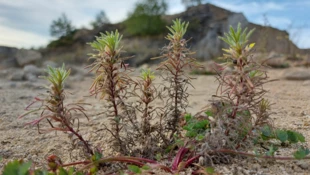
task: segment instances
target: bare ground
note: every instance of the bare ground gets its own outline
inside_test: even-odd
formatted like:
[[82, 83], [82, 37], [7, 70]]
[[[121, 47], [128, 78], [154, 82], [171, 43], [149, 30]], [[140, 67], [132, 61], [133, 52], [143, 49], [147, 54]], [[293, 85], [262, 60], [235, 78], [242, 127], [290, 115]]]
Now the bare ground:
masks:
[[[71, 149], [70, 141], [65, 134], [52, 132], [47, 134], [38, 134], [35, 127], [24, 126], [25, 122], [30, 121], [35, 118], [34, 114], [21, 119], [16, 118], [22, 114], [24, 109], [32, 100], [37, 94], [46, 91], [39, 86], [44, 85], [45, 81], [40, 81], [32, 83], [28, 82], [11, 82], [2, 78], [0, 85], [0, 155], [3, 159], [0, 163], [0, 169], [2, 169], [3, 165], [10, 160], [15, 159], [21, 159], [30, 160], [40, 166], [46, 157], [51, 154], [55, 154], [60, 156], [65, 163], [70, 161], [68, 154]], [[265, 96], [274, 104], [272, 108], [274, 123], [276, 127], [296, 130], [304, 135], [307, 141], [305, 145], [309, 146], [310, 134], [310, 85], [304, 85], [303, 81], [289, 81], [282, 78], [284, 70], [269, 70], [269, 76], [273, 79], [279, 79], [279, 81], [269, 83], [264, 87], [270, 92]], [[87, 77], [82, 82], [73, 82], [69, 84], [71, 88], [68, 90], [74, 95], [67, 94], [68, 101], [78, 101], [93, 104], [87, 107], [88, 111], [87, 113], [90, 118], [89, 123], [84, 119], [80, 128], [80, 132], [92, 140], [94, 145], [99, 145], [104, 151], [107, 156], [110, 149], [106, 143], [106, 135], [101, 132], [97, 132], [101, 127], [103, 122], [107, 122], [102, 115], [96, 115], [103, 110], [102, 105], [104, 102], [89, 96], [88, 89], [91, 83], [91, 78]], [[273, 161], [238, 158], [234, 163], [227, 165], [216, 165], [216, 170], [222, 174], [310, 174], [310, 160], [292, 161]], [[189, 91], [191, 95], [189, 100], [190, 102], [188, 112], [195, 113], [208, 104], [208, 101], [215, 92], [218, 85], [213, 76], [196, 76], [192, 83], [196, 89], [190, 88]], [[289, 155], [297, 148], [294, 146], [289, 146], [281, 149], [276, 155]]]

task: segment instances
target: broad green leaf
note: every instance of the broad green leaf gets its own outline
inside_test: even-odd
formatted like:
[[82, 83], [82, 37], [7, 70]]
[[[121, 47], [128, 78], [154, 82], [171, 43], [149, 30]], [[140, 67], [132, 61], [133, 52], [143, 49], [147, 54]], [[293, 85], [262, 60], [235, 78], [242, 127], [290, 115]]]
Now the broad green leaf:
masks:
[[297, 132], [289, 131], [291, 130], [287, 131], [288, 139], [289, 142], [292, 143], [296, 143], [300, 140], [298, 140], [298, 137], [296, 133]]
[[134, 173], [139, 174], [143, 173], [142, 172], [140, 168], [138, 166], [134, 165], [128, 165], [128, 169]]
[[203, 134], [198, 134], [196, 137], [197, 142], [198, 141], [202, 141], [205, 137], [205, 135]]
[[295, 132], [295, 133], [297, 137], [300, 142], [305, 142], [305, 138], [301, 133]]
[[54, 173], [50, 173], [46, 171], [39, 170], [35, 170], [34, 173], [34, 175], [54, 175]]
[[302, 159], [306, 157], [310, 152], [308, 148], [305, 148], [301, 147], [294, 153], [294, 157], [297, 159]]
[[27, 175], [28, 173], [28, 171], [31, 166], [31, 162], [23, 163], [21, 163], [17, 160], [13, 160], [15, 161], [10, 162], [5, 166], [3, 171], [3, 175]]
[[156, 160], [159, 161], [162, 159], [162, 155], [159, 153], [157, 153], [155, 157]]
[[277, 130], [275, 131], [276, 135], [277, 139], [278, 139], [282, 142], [284, 142], [288, 140], [288, 136], [287, 131], [281, 130]]
[[73, 175], [74, 173], [74, 167], [70, 167], [68, 171], [68, 175]]
[[209, 174], [214, 174], [215, 172], [214, 168], [212, 167], [207, 167], [206, 169], [205, 167], [205, 172], [207, 172]]
[[28, 174], [29, 168], [30, 168], [32, 163], [31, 162], [28, 162], [21, 164], [19, 168], [19, 175], [24, 175]]
[[186, 122], [189, 122], [192, 118], [191, 114], [186, 114], [184, 117]]
[[197, 132], [190, 130], [186, 133], [186, 136], [192, 138], [197, 136]]
[[194, 124], [193, 129], [203, 129], [207, 128], [207, 126], [209, 123], [209, 121], [207, 120], [201, 120], [203, 121], [199, 121]]
[[69, 175], [67, 171], [62, 167], [60, 167], [59, 170], [59, 175]]
[[214, 116], [213, 112], [210, 110], [209, 110], [204, 113], [209, 116]]
[[146, 170], [150, 170], [150, 166], [146, 165], [145, 165], [141, 167], [141, 169]]
[[262, 130], [261, 130], [263, 138], [264, 140], [264, 137], [267, 137], [267, 139], [271, 137], [272, 137], [272, 133], [271, 129], [268, 125], [264, 125], [266, 126], [263, 126]]

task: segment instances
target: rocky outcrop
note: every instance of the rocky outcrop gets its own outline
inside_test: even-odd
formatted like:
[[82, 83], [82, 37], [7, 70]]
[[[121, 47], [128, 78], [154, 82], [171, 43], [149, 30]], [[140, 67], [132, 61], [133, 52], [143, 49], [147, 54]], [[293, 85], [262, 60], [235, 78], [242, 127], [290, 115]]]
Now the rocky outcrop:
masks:
[[19, 66], [24, 66], [28, 64], [33, 63], [40, 60], [42, 57], [41, 53], [38, 52], [34, 50], [21, 49], [17, 51], [16, 55], [16, 59]]
[[16, 54], [18, 50], [17, 48], [8, 47], [2, 46], [0, 46], [0, 69], [8, 68], [12, 67], [16, 67], [18, 64], [16, 60]]
[[[191, 38], [188, 44], [190, 48], [196, 52], [196, 57], [202, 61], [210, 60], [218, 57], [222, 55], [222, 48], [228, 46], [217, 37], [223, 36], [225, 32], [228, 32], [230, 26], [236, 27], [239, 22], [242, 24], [242, 27], [248, 27], [249, 30], [254, 28], [256, 29], [250, 39], [251, 42], [255, 42], [256, 44], [255, 48], [257, 52], [265, 53], [274, 52], [289, 55], [295, 55], [298, 53], [304, 54], [310, 52], [308, 49], [301, 50], [293, 43], [289, 39], [287, 32], [270, 27], [267, 27], [251, 23], [246, 18], [242, 13], [237, 13], [209, 4], [204, 4], [189, 8], [184, 12], [173, 15], [167, 15], [163, 17], [169, 26], [173, 19], [178, 18], [190, 22], [185, 38]], [[135, 37], [126, 35], [123, 24], [119, 23], [120, 24], [107, 24], [98, 29], [90, 30], [85, 29], [77, 30], [73, 37], [73, 43], [62, 47], [45, 49], [44, 54], [43, 52], [45, 60], [52, 60], [58, 62], [62, 61], [74, 63], [83, 63], [87, 62], [87, 54], [93, 51], [86, 43], [93, 41], [95, 37], [101, 32], [109, 31], [117, 29], [124, 34], [122, 45], [124, 46], [125, 56], [134, 56], [134, 59], [127, 60], [133, 66], [138, 66], [147, 63], [157, 63], [150, 60], [150, 58], [158, 56], [161, 52], [160, 49], [168, 43], [164, 38], [166, 34], [150, 37]], [[277, 60], [271, 60], [277, 62]]]
[[238, 23], [241, 23], [243, 28], [246, 27], [250, 30], [255, 28], [255, 31], [249, 40], [256, 43], [256, 51], [268, 53], [269, 52], [275, 52], [285, 54], [294, 54], [299, 53], [300, 49], [293, 43], [289, 39], [287, 31], [282, 31], [275, 28], [262, 26], [256, 24], [250, 23], [242, 13], [238, 13], [232, 12], [222, 8], [215, 6], [211, 4], [202, 5], [190, 8], [186, 11], [177, 15], [173, 15], [169, 20], [171, 20], [174, 18], [180, 18], [189, 21], [190, 25], [188, 35], [195, 39], [190, 43], [193, 49], [197, 51], [197, 57], [201, 60], [208, 60], [216, 58], [222, 55], [222, 48], [228, 46], [223, 41], [218, 38], [219, 36], [223, 36], [225, 32], [228, 32], [230, 26], [237, 27]]
[[295, 69], [287, 70], [284, 75], [285, 79], [290, 80], [310, 80], [310, 70], [308, 69], [302, 68], [298, 68], [300, 69]]
[[10, 47], [0, 46], [0, 69], [8, 68], [13, 67], [22, 67], [26, 65], [40, 61], [42, 58], [42, 56], [40, 52], [34, 50], [20, 49]]

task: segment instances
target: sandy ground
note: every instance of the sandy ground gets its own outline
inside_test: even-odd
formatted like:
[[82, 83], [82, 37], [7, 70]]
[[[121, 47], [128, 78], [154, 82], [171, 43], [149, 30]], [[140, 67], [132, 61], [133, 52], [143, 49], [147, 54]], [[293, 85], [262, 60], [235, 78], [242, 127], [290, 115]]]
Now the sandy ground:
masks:
[[[16, 118], [22, 114], [24, 109], [38, 93], [44, 93], [45, 90], [40, 88], [46, 81], [39, 81], [34, 83], [26, 82], [11, 82], [5, 79], [0, 79], [0, 155], [3, 159], [0, 162], [0, 169], [8, 161], [14, 159], [21, 159], [30, 160], [39, 165], [48, 155], [53, 154], [59, 155], [65, 163], [70, 161], [68, 154], [71, 148], [70, 142], [65, 134], [52, 132], [47, 134], [38, 134], [35, 127], [24, 126], [25, 122], [30, 121], [35, 118], [35, 114], [21, 119]], [[310, 85], [303, 85], [303, 81], [289, 81], [282, 78], [284, 70], [269, 70], [269, 76], [273, 79], [279, 79], [279, 81], [269, 83], [264, 87], [270, 92], [265, 96], [274, 104], [272, 108], [274, 122], [276, 127], [282, 128], [293, 129], [302, 133], [306, 137], [307, 141], [306, 145], [309, 145], [310, 135]], [[294, 161], [272, 161], [249, 159], [238, 159], [235, 163], [228, 165], [223, 165], [217, 166], [217, 170], [224, 174], [310, 174], [310, 160]], [[96, 115], [102, 111], [102, 106], [103, 102], [93, 97], [89, 97], [88, 89], [91, 82], [91, 78], [87, 77], [81, 82], [71, 82], [69, 91], [75, 95], [68, 94], [68, 101], [78, 101], [92, 104], [92, 106], [87, 107], [88, 111], [87, 113], [90, 117], [90, 121], [83, 120], [80, 131], [86, 138], [91, 138], [94, 144], [100, 146], [104, 149], [109, 149], [104, 141], [105, 135], [99, 133], [94, 134], [105, 120], [104, 117]], [[188, 112], [195, 113], [208, 104], [208, 101], [215, 92], [218, 85], [213, 76], [196, 76], [192, 83], [196, 89], [189, 88], [190, 96], [189, 100], [190, 102]], [[287, 155], [294, 150], [295, 146], [291, 146], [284, 148], [280, 148], [279, 155]]]

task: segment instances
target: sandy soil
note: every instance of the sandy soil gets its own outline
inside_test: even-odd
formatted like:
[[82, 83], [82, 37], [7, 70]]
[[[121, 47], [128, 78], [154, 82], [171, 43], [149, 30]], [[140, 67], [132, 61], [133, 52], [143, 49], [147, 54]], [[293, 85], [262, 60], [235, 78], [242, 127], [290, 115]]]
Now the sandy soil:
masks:
[[[39, 165], [48, 155], [53, 154], [59, 155], [64, 162], [70, 161], [68, 154], [71, 148], [70, 142], [65, 134], [52, 132], [47, 134], [38, 134], [35, 127], [24, 126], [25, 122], [30, 121], [37, 116], [33, 115], [20, 119], [16, 118], [23, 113], [23, 109], [27, 106], [38, 93], [42, 93], [46, 90], [40, 88], [46, 81], [40, 81], [32, 83], [28, 82], [11, 82], [5, 79], [0, 79], [0, 156], [3, 158], [0, 162], [0, 170], [6, 162], [13, 159], [23, 159], [30, 160]], [[310, 134], [310, 85], [303, 85], [303, 81], [287, 81], [282, 78], [284, 70], [269, 70], [269, 76], [273, 79], [278, 79], [280, 80], [266, 84], [265, 88], [270, 91], [266, 96], [274, 104], [272, 109], [275, 126], [281, 128], [293, 129], [302, 133], [306, 138], [308, 142], [305, 144], [309, 146]], [[235, 163], [228, 165], [223, 165], [217, 166], [217, 170], [223, 174], [310, 174], [310, 160], [294, 161], [272, 161], [249, 159], [238, 159]], [[99, 133], [95, 133], [105, 121], [104, 117], [96, 115], [102, 111], [102, 102], [92, 97], [88, 97], [88, 89], [91, 81], [91, 77], [87, 77], [81, 82], [71, 82], [69, 91], [75, 95], [68, 94], [68, 101], [78, 101], [92, 104], [92, 106], [87, 107], [88, 111], [87, 113], [90, 117], [90, 121], [82, 120], [83, 124], [81, 125], [80, 132], [86, 136], [86, 139], [91, 138], [94, 144], [108, 150], [108, 146], [101, 140], [105, 140], [105, 135]], [[192, 84], [196, 87], [188, 89], [191, 95], [189, 100], [190, 102], [188, 112], [195, 113], [208, 104], [212, 94], [214, 94], [218, 85], [213, 76], [196, 76]], [[294, 145], [279, 149], [278, 155], [287, 155], [295, 149]]]

